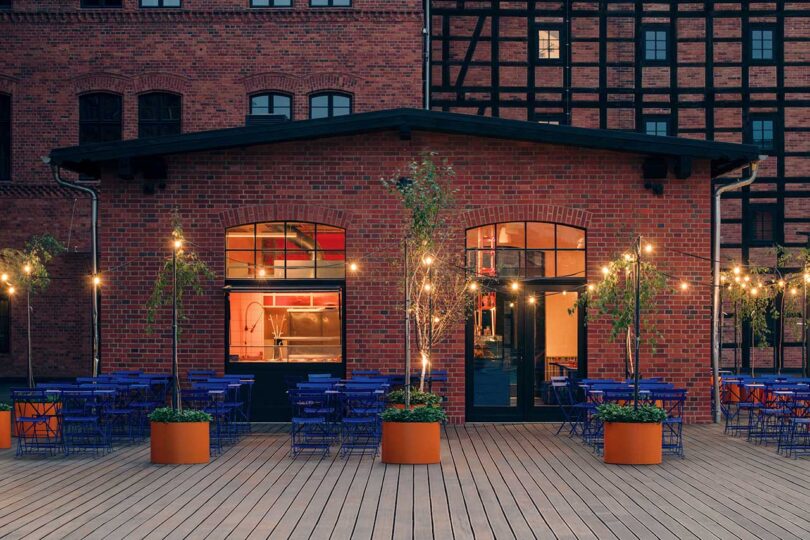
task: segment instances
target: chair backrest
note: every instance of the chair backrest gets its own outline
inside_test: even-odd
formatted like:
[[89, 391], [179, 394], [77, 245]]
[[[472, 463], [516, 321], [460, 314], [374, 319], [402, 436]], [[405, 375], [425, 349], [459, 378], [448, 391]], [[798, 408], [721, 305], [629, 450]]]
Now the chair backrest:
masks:
[[319, 373], [315, 374], [311, 373], [312, 374], [308, 374], [308, 379], [311, 380], [329, 378], [334, 378], [333, 374], [327, 373]]
[[305, 417], [320, 416], [319, 411], [327, 407], [330, 399], [328, 395], [323, 392], [298, 389], [293, 389], [288, 391], [288, 395], [293, 417], [301, 418]]
[[557, 404], [564, 407], [572, 405], [574, 402], [570, 387], [567, 381], [567, 377], [561, 377], [562, 380], [553, 380], [555, 379], [559, 379], [560, 377], [553, 377], [551, 383], [552, 393]]
[[373, 391], [363, 390], [348, 390], [341, 393], [341, 398], [343, 405], [344, 415], [348, 417], [363, 417], [374, 416], [382, 412], [385, 406], [385, 402], [381, 394]]
[[684, 413], [684, 408], [687, 392], [685, 389], [657, 389], [650, 392], [650, 399], [654, 402], [660, 404], [667, 414], [667, 418], [682, 418]]

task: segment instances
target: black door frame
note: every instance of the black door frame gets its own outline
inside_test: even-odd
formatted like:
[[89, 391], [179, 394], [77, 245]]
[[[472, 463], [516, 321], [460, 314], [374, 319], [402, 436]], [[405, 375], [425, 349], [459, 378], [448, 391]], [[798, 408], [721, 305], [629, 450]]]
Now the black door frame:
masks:
[[[522, 282], [518, 295], [522, 300], [517, 305], [520, 334], [520, 358], [517, 368], [517, 407], [475, 407], [473, 403], [474, 321], [472, 316], [467, 318], [465, 333], [465, 415], [467, 421], [559, 421], [561, 417], [559, 409], [556, 405], [534, 406], [534, 346], [529, 324], [534, 319], [527, 316], [528, 293], [539, 294], [568, 291], [581, 293], [586, 285], [586, 279], [538, 279]], [[585, 309], [579, 309], [578, 314], [578, 377], [584, 377], [587, 372], [587, 329], [585, 323]], [[508, 293], [508, 282], [502, 282], [495, 289]]]
[[[264, 282], [247, 284], [242, 282], [226, 282], [224, 289], [224, 328], [225, 336], [224, 369], [227, 374], [254, 374], [255, 378], [252, 396], [252, 421], [281, 422], [289, 421], [291, 413], [287, 400], [284, 376], [306, 376], [311, 373], [328, 373], [334, 377], [345, 378], [346, 372], [346, 291], [345, 280], [319, 280], [315, 283], [311, 280], [286, 280], [282, 283], [272, 283]], [[230, 362], [230, 292], [260, 293], [287, 292], [334, 292], [339, 291], [341, 306], [341, 341], [342, 363], [280, 363], [258, 362]]]

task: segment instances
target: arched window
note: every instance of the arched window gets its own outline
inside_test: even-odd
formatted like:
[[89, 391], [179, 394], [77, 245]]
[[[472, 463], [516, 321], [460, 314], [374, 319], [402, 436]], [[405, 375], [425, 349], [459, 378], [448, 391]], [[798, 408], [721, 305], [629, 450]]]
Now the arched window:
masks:
[[256, 94], [250, 97], [250, 116], [275, 115], [281, 115], [286, 116], [290, 121], [292, 118], [292, 97], [288, 95], [279, 93], [270, 92], [266, 93]]
[[120, 95], [103, 92], [96, 92], [79, 96], [79, 144], [95, 143], [121, 140], [122, 134], [122, 100]]
[[506, 278], [510, 277], [531, 279], [538, 278], [585, 278], [585, 259], [586, 249], [585, 230], [569, 226], [543, 222], [507, 222], [467, 229], [466, 240], [468, 270], [479, 277]]
[[138, 100], [139, 108], [139, 138], [172, 135], [181, 133], [181, 96], [176, 94], [161, 92], [153, 92], [140, 95]]
[[321, 93], [310, 96], [310, 119], [325, 118], [352, 114], [352, 99], [350, 95], [334, 92], [329, 92], [325, 93]]
[[304, 222], [288, 222], [281, 221], [243, 225], [230, 228], [226, 230], [226, 279], [255, 279], [266, 280], [289, 279], [345, 279], [345, 229], [333, 226]]

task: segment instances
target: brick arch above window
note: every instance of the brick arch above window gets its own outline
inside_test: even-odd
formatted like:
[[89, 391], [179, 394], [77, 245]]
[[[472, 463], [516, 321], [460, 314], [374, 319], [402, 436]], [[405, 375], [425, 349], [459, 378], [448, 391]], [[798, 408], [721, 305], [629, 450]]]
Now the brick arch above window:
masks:
[[278, 204], [247, 206], [230, 210], [220, 213], [220, 218], [223, 228], [227, 228], [250, 223], [282, 221], [298, 221], [318, 223], [349, 229], [353, 220], [350, 213], [338, 209], [322, 206], [289, 204]]
[[271, 72], [252, 75], [243, 79], [242, 82], [248, 95], [259, 93], [266, 91], [280, 91], [284, 93], [293, 94], [297, 92], [302, 86], [302, 82], [300, 78], [282, 73]]
[[89, 73], [76, 77], [72, 80], [75, 94], [79, 95], [94, 92], [105, 92], [123, 95], [128, 91], [131, 81], [128, 77], [109, 73], [99, 72], [97, 73]]
[[308, 94], [312, 93], [328, 91], [337, 91], [352, 94], [354, 89], [361, 83], [362, 79], [346, 73], [317, 73], [309, 76], [303, 80], [303, 91]]
[[134, 78], [132, 86], [134, 93], [139, 94], [162, 91], [183, 95], [189, 91], [190, 82], [187, 78], [169, 73], [147, 73]]
[[536, 204], [538, 205], [509, 205], [479, 208], [466, 211], [460, 215], [460, 221], [465, 229], [496, 223], [502, 223], [520, 221], [551, 222], [585, 229], [589, 227], [593, 214], [586, 210], [556, 205]]

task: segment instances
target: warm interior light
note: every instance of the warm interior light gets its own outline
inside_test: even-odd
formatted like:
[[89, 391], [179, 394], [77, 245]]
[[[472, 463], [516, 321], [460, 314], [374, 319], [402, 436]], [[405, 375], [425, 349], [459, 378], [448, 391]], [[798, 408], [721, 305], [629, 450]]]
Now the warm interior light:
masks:
[[357, 263], [352, 262], [349, 266], [349, 270], [352, 272], [356, 272], [358, 269], [358, 267]]
[[424, 257], [423, 262], [425, 265], [429, 266], [433, 263], [433, 259], [432, 257], [428, 255], [429, 256]]

